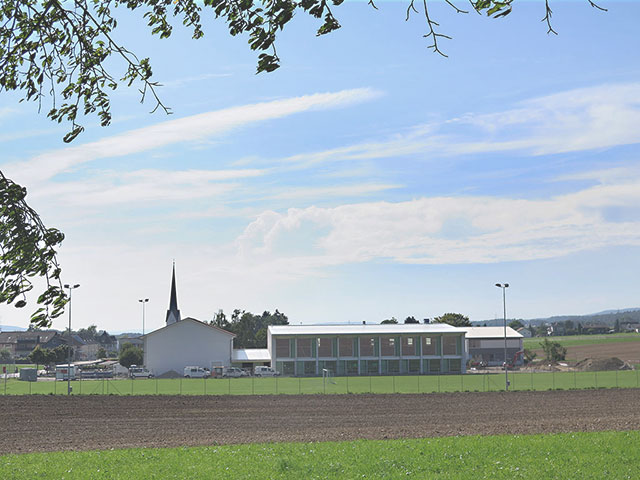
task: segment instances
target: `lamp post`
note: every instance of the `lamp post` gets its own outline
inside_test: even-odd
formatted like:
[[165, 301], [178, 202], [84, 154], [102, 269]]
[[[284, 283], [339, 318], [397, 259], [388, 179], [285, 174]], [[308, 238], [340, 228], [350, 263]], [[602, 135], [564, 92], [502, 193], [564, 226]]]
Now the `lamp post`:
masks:
[[77, 284], [74, 285], [66, 284], [63, 287], [69, 290], [69, 313], [68, 336], [69, 334], [68, 347], [67, 357], [68, 363], [67, 373], [68, 381], [68, 395], [72, 394], [71, 393], [71, 384], [70, 386], [71, 374], [70, 366], [71, 358], [71, 346], [72, 342], [71, 331], [71, 306], [72, 290], [77, 288], [81, 285]]
[[142, 334], [144, 337], [145, 331], [145, 304], [150, 301], [149, 300], [148, 298], [144, 299], [140, 299], [138, 300], [141, 304], [142, 302]]
[[509, 286], [508, 282], [503, 284], [499, 283], [496, 283], [495, 286], [502, 289], [503, 297], [503, 307], [504, 329], [504, 358], [505, 380], [505, 390], [508, 391], [509, 389], [508, 371], [507, 354], [507, 349], [506, 312], [506, 290]]

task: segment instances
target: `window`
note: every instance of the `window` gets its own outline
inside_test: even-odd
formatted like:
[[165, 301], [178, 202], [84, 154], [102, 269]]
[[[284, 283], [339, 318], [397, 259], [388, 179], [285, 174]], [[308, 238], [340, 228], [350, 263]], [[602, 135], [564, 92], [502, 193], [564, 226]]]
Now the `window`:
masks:
[[339, 357], [351, 357], [355, 356], [355, 343], [353, 338], [348, 337], [344, 338], [339, 338]]
[[337, 362], [335, 361], [320, 361], [319, 364], [319, 369], [318, 374], [322, 374], [323, 369], [329, 370], [334, 376], [337, 372]]
[[332, 357], [336, 356], [335, 354], [335, 350], [334, 346], [337, 339], [333, 338], [328, 338], [324, 337], [317, 340], [318, 348], [318, 357]]
[[312, 357], [312, 340], [314, 339], [308, 338], [297, 338], [297, 357]]
[[291, 358], [290, 343], [290, 339], [286, 338], [275, 338], [276, 350], [276, 357], [283, 358]]
[[439, 337], [433, 336], [434, 337], [428, 336], [423, 337], [422, 348], [422, 355], [438, 355], [438, 347]]
[[391, 337], [382, 337], [381, 340], [381, 356], [396, 356], [398, 355], [396, 338]]
[[305, 361], [303, 366], [303, 372], [301, 372], [305, 375], [316, 375], [316, 362], [314, 361]]
[[276, 362], [276, 369], [281, 372], [282, 375], [294, 375], [295, 371], [295, 362], [291, 361], [282, 361], [280, 362]]
[[365, 357], [378, 356], [377, 349], [377, 337], [360, 337], [360, 343], [359, 341], [360, 349], [360, 356]]
[[426, 374], [435, 374], [440, 373], [441, 368], [441, 363], [440, 359], [428, 359], [423, 361], [423, 372]]
[[402, 342], [402, 355], [411, 356], [418, 355], [417, 350], [418, 345], [416, 340], [412, 337], [403, 337]]
[[360, 364], [360, 375], [377, 375], [379, 372], [379, 365], [378, 360], [362, 360]]
[[385, 374], [396, 374], [400, 373], [400, 361], [396, 359], [397, 360], [382, 360], [382, 373]]
[[443, 337], [443, 355], [459, 355], [458, 348], [458, 339], [461, 337], [448, 335]]

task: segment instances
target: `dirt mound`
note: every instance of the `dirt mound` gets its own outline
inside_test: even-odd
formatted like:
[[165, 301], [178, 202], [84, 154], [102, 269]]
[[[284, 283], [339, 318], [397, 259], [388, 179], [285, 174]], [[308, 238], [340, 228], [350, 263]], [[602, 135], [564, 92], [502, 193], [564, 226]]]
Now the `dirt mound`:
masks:
[[612, 357], [610, 358], [586, 358], [575, 365], [576, 370], [581, 371], [600, 371], [623, 370], [631, 370], [631, 367], [620, 359], [616, 357]]
[[157, 378], [162, 379], [171, 379], [180, 378], [183, 376], [178, 373], [172, 370], [171, 370], [167, 372], [166, 372], [161, 375], [158, 375]]

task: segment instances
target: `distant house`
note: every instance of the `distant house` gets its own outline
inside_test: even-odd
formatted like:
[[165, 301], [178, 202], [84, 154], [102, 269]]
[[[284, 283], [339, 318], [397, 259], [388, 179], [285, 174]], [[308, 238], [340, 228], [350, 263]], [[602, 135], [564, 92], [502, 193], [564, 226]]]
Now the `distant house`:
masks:
[[[468, 359], [472, 362], [484, 363], [489, 366], [499, 366], [503, 364], [505, 360], [505, 331], [504, 327], [462, 327], [466, 332], [467, 351]], [[522, 355], [518, 353], [523, 351], [523, 335], [511, 328], [506, 327], [506, 336], [507, 361], [510, 362], [515, 359], [515, 365], [523, 365], [523, 360]]]
[[525, 338], [531, 338], [532, 336], [532, 334], [530, 330], [525, 327], [522, 327], [515, 330], [519, 333]]
[[7, 349], [14, 358], [23, 358], [28, 356], [37, 345], [43, 348], [52, 349], [67, 343], [65, 339], [56, 331], [52, 330], [48, 331], [16, 331], [0, 332], [0, 349]]
[[113, 335], [109, 335], [106, 331], [102, 331], [104, 332], [96, 338], [99, 347], [103, 348], [107, 352], [116, 352], [118, 349], [118, 342], [117, 338]]
[[623, 332], [627, 332], [640, 333], [640, 323], [634, 322], [628, 322], [630, 323], [625, 323], [621, 324], [621, 331]]
[[604, 334], [609, 333], [612, 328], [611, 326], [604, 324], [587, 324], [589, 325], [583, 325], [582, 333], [587, 334]]
[[122, 336], [117, 339], [117, 346], [115, 350], [118, 351], [126, 344], [128, 343], [134, 346], [138, 347], [142, 349], [144, 345], [144, 342], [142, 336]]

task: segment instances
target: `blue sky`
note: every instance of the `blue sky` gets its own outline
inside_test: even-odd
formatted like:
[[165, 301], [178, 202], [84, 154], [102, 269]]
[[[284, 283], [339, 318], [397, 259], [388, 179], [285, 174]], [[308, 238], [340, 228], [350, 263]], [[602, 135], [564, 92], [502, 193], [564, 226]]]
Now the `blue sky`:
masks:
[[[173, 109], [173, 115], [149, 114], [152, 104], [141, 105], [136, 90], [120, 87], [113, 97], [114, 124], [101, 129], [92, 118], [83, 120], [88, 130], [69, 146], [61, 141], [66, 129], [37, 114], [35, 105], [16, 102], [17, 97], [3, 93], [0, 99], [0, 169], [29, 189], [29, 200], [48, 224], [62, 229], [67, 236], [60, 253], [65, 281], [82, 284], [74, 296], [74, 325], [120, 330], [141, 329], [140, 298], [148, 297], [147, 329], [161, 327], [167, 307], [172, 259], [176, 261], [181, 313], [208, 321], [218, 309], [281, 310], [295, 323], [379, 321], [392, 316], [425, 318], [456, 310], [478, 321], [502, 315], [501, 296], [495, 282], [508, 282], [508, 316], [529, 318], [636, 306], [640, 243], [640, 129], [639, 5], [632, 2], [602, 2], [610, 11], [600, 13], [581, 1], [555, 1], [553, 21], [559, 36], [547, 35], [539, 2], [519, 2], [511, 15], [502, 21], [455, 13], [442, 2], [432, 2], [432, 14], [452, 40], [440, 43], [449, 59], [428, 51], [424, 19], [416, 14], [405, 23], [406, 2], [380, 2], [376, 11], [362, 2], [349, 2], [334, 10], [344, 28], [325, 37], [314, 37], [318, 22], [299, 14], [278, 39], [282, 67], [274, 73], [255, 75], [256, 56], [241, 37], [231, 38], [221, 22], [208, 23], [204, 40], [192, 41], [187, 31], [177, 26], [171, 39], [159, 41], [142, 30], [138, 19], [122, 17], [118, 36], [141, 56], [150, 56], [163, 101]], [[0, 324], [28, 326], [28, 312], [2, 306]], [[66, 319], [57, 319], [53, 327], [63, 328]]]

